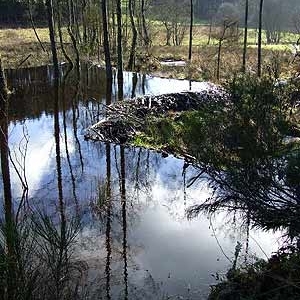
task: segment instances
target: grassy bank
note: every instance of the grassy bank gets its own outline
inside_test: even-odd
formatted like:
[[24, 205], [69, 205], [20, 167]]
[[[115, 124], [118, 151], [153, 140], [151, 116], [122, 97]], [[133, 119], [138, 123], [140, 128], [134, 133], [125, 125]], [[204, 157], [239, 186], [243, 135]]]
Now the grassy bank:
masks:
[[[181, 78], [190, 78], [196, 80], [216, 80], [216, 73], [218, 46], [218, 41], [213, 33], [209, 44], [208, 45], [209, 33], [208, 26], [202, 25], [197, 25], [194, 30], [193, 53], [191, 64], [184, 67], [177, 67], [161, 66], [160, 61], [168, 59], [179, 60], [187, 60], [188, 46], [188, 36], [186, 35], [182, 42], [182, 46], [165, 46], [166, 41], [165, 34], [162, 26], [154, 22], [151, 28], [152, 36], [152, 45], [147, 51], [142, 47], [137, 48], [136, 70], [164, 77]], [[23, 29], [0, 29], [0, 41], [1, 39], [0, 51], [5, 68], [15, 68], [41, 65], [51, 63], [50, 46], [48, 32], [48, 28], [37, 28], [37, 32], [42, 43], [46, 51], [43, 50], [31, 28]], [[263, 45], [263, 66], [264, 72], [273, 76], [289, 77], [295, 75], [299, 68], [297, 62], [293, 62], [292, 48], [291, 44], [297, 39], [293, 34], [285, 34], [281, 45]], [[223, 43], [220, 68], [220, 76], [221, 80], [232, 76], [241, 70], [242, 60], [242, 29], [237, 40]], [[257, 61], [256, 31], [250, 29], [249, 36], [248, 57], [247, 66], [249, 71], [255, 72]], [[103, 62], [103, 52], [96, 49], [92, 50], [85, 45], [80, 45], [82, 59], [89, 60], [96, 62]], [[65, 29], [63, 31], [65, 47], [70, 56], [74, 56], [74, 52], [68, 36]], [[130, 40], [130, 36], [128, 37], [124, 51], [124, 66], [127, 63]], [[60, 46], [58, 42], [58, 51], [60, 60], [65, 62]], [[217, 27], [212, 29], [217, 32]], [[117, 55], [112, 54], [113, 59]]]
[[37, 31], [39, 36], [41, 40], [48, 52], [44, 52], [38, 42], [32, 29], [27, 29], [21, 28], [19, 29], [0, 29], [0, 53], [2, 57], [4, 68], [17, 68], [30, 54], [30, 56], [22, 65], [22, 67], [49, 64], [51, 60], [49, 49], [50, 50], [48, 29], [44, 28], [38, 28]]

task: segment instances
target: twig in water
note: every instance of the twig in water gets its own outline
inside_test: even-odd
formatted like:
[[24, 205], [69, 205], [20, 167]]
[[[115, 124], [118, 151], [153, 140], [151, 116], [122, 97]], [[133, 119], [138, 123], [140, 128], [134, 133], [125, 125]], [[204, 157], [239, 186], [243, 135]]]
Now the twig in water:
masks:
[[210, 218], [210, 225], [212, 229], [213, 233], [213, 234], [220, 249], [223, 254], [230, 263], [233, 263], [233, 261], [227, 256], [222, 247], [216, 235], [216, 233], [212, 223], [211, 216]]
[[21, 61], [17, 67], [18, 70], [32, 55], [33, 54], [29, 54], [25, 59]]

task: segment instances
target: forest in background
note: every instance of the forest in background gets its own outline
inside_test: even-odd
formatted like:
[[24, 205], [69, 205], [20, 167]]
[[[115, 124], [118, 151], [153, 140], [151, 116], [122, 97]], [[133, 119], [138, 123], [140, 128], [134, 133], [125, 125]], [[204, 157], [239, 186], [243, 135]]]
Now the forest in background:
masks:
[[[66, 61], [82, 59], [105, 65], [105, 51], [109, 53], [111, 64], [117, 67], [118, 59], [122, 57], [122, 69], [147, 72], [161, 76], [193, 79], [198, 80], [218, 80], [235, 74], [248, 65], [247, 69], [254, 72], [259, 62], [264, 72], [272, 73], [275, 77], [287, 77], [297, 73], [299, 63], [293, 59], [298, 58], [300, 25], [300, 2], [295, 0], [284, 1], [272, 0], [259, 1], [255, 0], [242, 1], [172, 0], [165, 1], [155, 0], [100, 1], [90, 0], [56, 0], [51, 2], [53, 7], [54, 33], [57, 44], [59, 61]], [[42, 0], [31, 1], [0, 0], [0, 38], [3, 42], [0, 47], [4, 67], [16, 68], [51, 63], [46, 3]], [[170, 68], [160, 63], [166, 60], [188, 60], [191, 56], [192, 63], [182, 68]], [[258, 62], [257, 48], [264, 57]], [[260, 19], [260, 4], [262, 4], [262, 13]]]

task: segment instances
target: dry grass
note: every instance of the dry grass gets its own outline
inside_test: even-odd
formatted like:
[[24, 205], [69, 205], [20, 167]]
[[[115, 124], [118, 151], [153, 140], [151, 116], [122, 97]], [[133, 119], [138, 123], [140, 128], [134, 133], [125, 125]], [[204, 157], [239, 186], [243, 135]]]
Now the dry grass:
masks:
[[[22, 65], [22, 67], [26, 67], [33, 66], [42, 65], [51, 63], [50, 46], [49, 37], [49, 33], [48, 28], [37, 28], [38, 35], [46, 50], [46, 52], [44, 52], [39, 43], [36, 37], [32, 28], [20, 28], [18, 29], [0, 29], [0, 53], [2, 58], [3, 64], [5, 68], [15, 68], [19, 67], [22, 62], [30, 55], [30, 56]], [[62, 58], [61, 52], [59, 53], [61, 58]]]
[[[0, 29], [0, 51], [3, 61], [4, 67], [8, 67], [15, 68], [31, 53], [31, 57], [25, 62], [24, 66], [34, 65], [38, 64], [49, 63], [49, 58], [47, 54], [43, 52], [43, 51], [38, 43], [36, 38], [32, 29], [20, 29]], [[48, 29], [37, 29], [40, 38], [43, 42], [47, 44], [49, 40], [48, 35]]]
[[[161, 66], [159, 61], [165, 59], [186, 60], [188, 53], [188, 36], [187, 32], [181, 46], [165, 46], [166, 40], [164, 27], [160, 24], [154, 23], [150, 25], [152, 41], [152, 47], [148, 50], [148, 54], [143, 48], [138, 50], [139, 56], [137, 60], [137, 66], [139, 70], [152, 73], [163, 77], [184, 78], [190, 78], [196, 80], [215, 80], [216, 76], [217, 52], [217, 40], [212, 38], [209, 45], [207, 45], [209, 30], [209, 26], [202, 25], [198, 25], [194, 27], [193, 54], [193, 58], [190, 66], [182, 67], [171, 67]], [[48, 52], [48, 54], [42, 50], [35, 36], [33, 29], [30, 28], [26, 29], [21, 28], [19, 29], [0, 29], [0, 53], [2, 56], [4, 67], [16, 68], [30, 54], [30, 58], [21, 67], [33, 66], [51, 63], [49, 36], [47, 28], [38, 28], [37, 31], [40, 38]], [[285, 34], [282, 45], [263, 45], [263, 70], [273, 75], [290, 76], [300, 71], [300, 63], [296, 61], [292, 63], [293, 59], [292, 50], [288, 43], [296, 38], [290, 34]], [[242, 36], [240, 39], [234, 43], [223, 44], [222, 57], [220, 72], [221, 79], [226, 79], [241, 70], [242, 60]], [[257, 47], [255, 44], [255, 38], [256, 34], [254, 30], [249, 30], [249, 38], [248, 57], [247, 66], [249, 71], [256, 72], [257, 56]], [[65, 41], [69, 42], [66, 31], [64, 28], [63, 32]], [[128, 53], [124, 52], [124, 65], [126, 65]], [[90, 60], [98, 60], [95, 54], [95, 57], [89, 56]], [[63, 56], [59, 48], [60, 59], [64, 60]], [[214, 33], [219, 29], [213, 28]], [[129, 46], [127, 48], [123, 50], [129, 50]]]
[[[207, 80], [216, 81], [217, 52], [218, 50], [214, 44], [209, 46], [195, 46], [193, 49], [193, 56], [190, 66], [182, 67], [169, 67], [161, 66], [158, 62], [161, 60], [169, 59], [180, 60], [187, 60], [188, 50], [188, 46], [153, 46], [151, 49], [151, 53], [155, 59], [156, 64], [150, 61], [148, 61], [150, 65], [149, 69], [152, 69], [152, 73], [160, 76], [178, 78], [190, 78], [194, 80]], [[293, 62], [293, 56], [290, 51], [286, 51], [263, 49], [263, 71], [275, 77], [289, 77], [296, 74], [299, 64], [297, 61]], [[237, 45], [227, 45], [223, 47], [220, 71], [220, 76], [221, 80], [229, 78], [241, 70], [242, 62], [242, 49]], [[256, 72], [257, 64], [257, 49], [253, 48], [249, 48], [248, 51], [247, 66], [247, 70], [254, 73]]]
[[[166, 46], [166, 35], [163, 26], [157, 25], [152, 37], [152, 46], [150, 50], [150, 54], [154, 59], [148, 61], [148, 70], [157, 75], [166, 77], [189, 78], [196, 80], [216, 80], [216, 73], [218, 46], [218, 42], [217, 38], [218, 28], [212, 28], [212, 37], [208, 46], [209, 26], [199, 25], [194, 27], [193, 44], [193, 56], [191, 66], [183, 67], [166, 67], [159, 64], [160, 60], [170, 59], [179, 60], [187, 60], [188, 52], [188, 32], [186, 35], [181, 46]], [[284, 33], [282, 40], [282, 44], [276, 45], [268, 45], [264, 42], [262, 46], [263, 50], [263, 72], [276, 77], [289, 77], [294, 75], [300, 71], [300, 61], [294, 61], [294, 57], [292, 52], [293, 48], [292, 44], [297, 40], [296, 34]], [[227, 79], [241, 70], [242, 63], [243, 31], [240, 30], [238, 39], [234, 42], [224, 43], [222, 50], [220, 72], [220, 80]], [[257, 32], [253, 29], [249, 29], [248, 44], [247, 70], [251, 72], [256, 72], [257, 66], [257, 47], [256, 43], [257, 37]], [[263, 41], [266, 40], [265, 33], [263, 33]]]

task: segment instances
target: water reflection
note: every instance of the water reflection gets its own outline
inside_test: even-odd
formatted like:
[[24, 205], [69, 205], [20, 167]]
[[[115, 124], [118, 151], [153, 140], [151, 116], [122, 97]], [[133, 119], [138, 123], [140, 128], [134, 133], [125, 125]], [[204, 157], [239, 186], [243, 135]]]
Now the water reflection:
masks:
[[107, 251], [106, 260], [105, 272], [106, 276], [106, 293], [107, 299], [111, 299], [110, 294], [110, 274], [111, 270], [110, 266], [111, 260], [111, 255], [112, 251], [111, 246], [111, 211], [112, 207], [111, 202], [111, 152], [111, 146], [110, 144], [106, 144], [106, 191], [107, 205], [106, 214], [107, 212], [106, 221], [106, 253]]
[[[127, 148], [115, 145], [88, 142], [84, 140], [84, 130], [102, 117], [99, 112], [102, 105], [118, 99], [116, 82], [111, 83], [112, 96], [111, 101], [107, 93], [107, 83], [103, 72], [96, 66], [83, 66], [81, 68], [81, 81], [73, 72], [66, 77], [59, 91], [60, 99], [57, 106], [53, 106], [53, 80], [52, 69], [48, 67], [7, 72], [10, 86], [16, 88], [10, 109], [10, 134], [11, 146], [16, 148], [23, 136], [23, 127], [26, 126], [28, 134], [28, 145], [26, 161], [26, 173], [29, 189], [28, 193], [30, 203], [42, 208], [51, 216], [55, 216], [58, 196], [59, 210], [62, 225], [80, 214], [81, 230], [77, 238], [76, 255], [88, 264], [87, 285], [91, 299], [163, 299], [170, 295], [197, 300], [207, 293], [209, 286], [213, 281], [211, 274], [225, 270], [229, 263], [221, 252], [223, 251], [232, 258], [237, 239], [248, 243], [247, 250], [251, 254], [263, 255], [250, 237], [254, 235], [266, 252], [270, 253], [275, 237], [258, 233], [232, 232], [232, 220], [224, 221], [222, 216], [212, 221], [214, 226], [214, 235], [210, 227], [210, 220], [202, 218], [188, 222], [185, 217], [185, 208], [209, 197], [211, 192], [205, 180], [188, 187], [189, 179], [197, 176], [199, 170], [187, 166], [183, 161], [173, 157], [163, 158], [160, 154], [143, 149]], [[124, 73], [124, 99], [136, 95], [180, 91], [189, 88], [189, 82], [154, 78], [149, 76], [131, 73]], [[16, 174], [11, 174], [16, 202], [19, 194], [19, 181]], [[205, 84], [192, 83], [192, 88], [204, 88]], [[67, 74], [66, 66], [61, 66], [62, 76]], [[215, 236], [218, 237], [222, 250], [218, 247]]]

